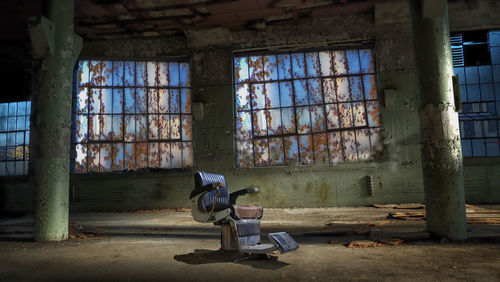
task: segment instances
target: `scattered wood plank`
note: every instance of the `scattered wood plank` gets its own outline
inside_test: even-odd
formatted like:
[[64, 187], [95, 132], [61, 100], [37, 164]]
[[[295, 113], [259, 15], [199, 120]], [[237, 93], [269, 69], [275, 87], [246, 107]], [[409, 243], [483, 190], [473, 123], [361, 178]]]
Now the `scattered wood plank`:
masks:
[[401, 203], [394, 208], [399, 209], [423, 209], [425, 208], [425, 204], [419, 203]]
[[377, 240], [378, 242], [383, 244], [393, 246], [397, 246], [403, 243], [404, 241], [403, 239], [399, 238], [382, 238]]
[[367, 240], [355, 240], [357, 241], [352, 241], [346, 246], [349, 248], [361, 248], [374, 247], [378, 247], [383, 246], [383, 244], [375, 241]]
[[424, 220], [425, 218], [425, 211], [417, 211], [415, 212], [392, 212], [388, 214], [388, 218], [390, 219], [407, 220]]
[[389, 223], [392, 221], [386, 220], [384, 221], [380, 221], [371, 223], [355, 229], [354, 232], [354, 233], [359, 234], [369, 234], [372, 228], [384, 225]]
[[371, 206], [378, 208], [394, 208], [399, 205], [396, 204], [374, 204]]
[[481, 224], [496, 225], [500, 225], [500, 217], [468, 217], [467, 219], [467, 223], [470, 224]]

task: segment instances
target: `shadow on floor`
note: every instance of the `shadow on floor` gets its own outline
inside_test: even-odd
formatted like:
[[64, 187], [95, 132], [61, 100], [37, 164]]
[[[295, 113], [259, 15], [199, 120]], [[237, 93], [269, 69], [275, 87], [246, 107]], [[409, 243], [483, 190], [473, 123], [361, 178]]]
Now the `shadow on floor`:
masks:
[[174, 259], [181, 262], [192, 265], [196, 265], [214, 263], [229, 263], [229, 262], [252, 266], [254, 268], [271, 270], [275, 270], [289, 265], [288, 263], [276, 260], [270, 259], [265, 256], [249, 257], [246, 255], [235, 252], [229, 252], [218, 250], [195, 249], [193, 253], [175, 255]]

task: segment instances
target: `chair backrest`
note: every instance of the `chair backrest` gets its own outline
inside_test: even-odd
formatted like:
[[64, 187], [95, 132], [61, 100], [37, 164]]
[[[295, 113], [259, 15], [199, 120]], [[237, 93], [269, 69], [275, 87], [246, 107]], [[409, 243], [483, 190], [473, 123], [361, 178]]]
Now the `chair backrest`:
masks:
[[[203, 211], [208, 212], [214, 207], [215, 210], [227, 206], [229, 202], [229, 193], [224, 175], [210, 173], [202, 171], [197, 171], [194, 176], [195, 180], [195, 190], [191, 194], [191, 198], [201, 193], [206, 192], [201, 201], [200, 207]], [[212, 188], [208, 185], [219, 182], [225, 185], [219, 188], [219, 195], [217, 195], [217, 190]]]

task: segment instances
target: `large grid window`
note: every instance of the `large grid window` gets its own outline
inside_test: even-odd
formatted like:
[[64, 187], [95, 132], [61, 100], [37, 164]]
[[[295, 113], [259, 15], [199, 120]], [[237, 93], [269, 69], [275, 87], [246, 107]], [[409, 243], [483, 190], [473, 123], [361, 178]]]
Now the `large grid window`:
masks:
[[277, 54], [248, 56], [244, 55], [236, 55], [234, 59], [235, 81], [236, 133], [236, 166], [242, 168], [299, 164], [335, 163], [371, 159], [381, 148], [381, 133], [374, 61], [371, 49], [350, 49], [348, 50], [326, 50], [317, 52]]
[[0, 103], [0, 176], [23, 175], [28, 174], [29, 144], [30, 132], [30, 123], [31, 101], [21, 101], [23, 102]]
[[452, 35], [452, 49], [454, 53], [453, 61], [455, 74], [459, 74], [463, 111], [459, 115], [463, 157], [500, 156], [500, 42], [500, 31], [493, 31], [487, 32], [483, 31]]
[[103, 61], [82, 60], [78, 66], [78, 88], [75, 94], [74, 117], [74, 171], [78, 173], [135, 170], [143, 168], [192, 168], [193, 158], [191, 100], [189, 64], [184, 62]]

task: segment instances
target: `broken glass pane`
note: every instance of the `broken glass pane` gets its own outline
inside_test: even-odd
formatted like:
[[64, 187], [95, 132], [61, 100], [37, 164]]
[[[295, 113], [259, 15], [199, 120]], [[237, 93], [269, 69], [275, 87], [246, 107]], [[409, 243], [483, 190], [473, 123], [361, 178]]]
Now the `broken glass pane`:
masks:
[[100, 131], [99, 129], [100, 135], [100, 140], [111, 140], [112, 138], [112, 116], [110, 115], [100, 115], [99, 117], [99, 121]]
[[253, 84], [251, 88], [252, 93], [253, 103], [252, 102], [253, 109], [264, 109], [266, 105], [266, 98], [264, 88], [264, 84]]
[[248, 68], [247, 59], [246, 57], [239, 57], [235, 59], [235, 75], [236, 83], [246, 82], [249, 78]]
[[86, 115], [77, 115], [77, 117], [75, 123], [76, 124], [75, 128], [76, 134], [75, 141], [78, 142], [86, 142], [87, 140], [87, 130], [88, 120]]
[[268, 125], [267, 123], [268, 131], [267, 135], [273, 135], [280, 134], [282, 133], [281, 129], [281, 118], [280, 109], [273, 109], [267, 111], [267, 117]]
[[300, 80], [294, 80], [295, 101], [295, 105], [306, 105], [308, 104], [307, 85], [306, 81], [307, 80], [304, 79]]
[[361, 126], [365, 126], [366, 124], [366, 116], [364, 102], [354, 102], [356, 103], [352, 103], [353, 108], [354, 120], [354, 126], [356, 127]]
[[267, 83], [266, 85], [265, 83], [266, 99], [266, 108], [275, 108], [280, 107], [280, 103], [279, 88], [278, 83]]
[[273, 165], [283, 165], [284, 163], [283, 145], [282, 138], [270, 138], [269, 140], [270, 160], [270, 164]]
[[347, 74], [348, 67], [346, 58], [345, 57], [345, 51], [333, 51], [332, 53], [333, 55], [334, 61], [334, 71], [335, 75], [340, 75]]
[[169, 65], [169, 85], [172, 86], [180, 86], [179, 65], [179, 63], [170, 62]]
[[324, 132], [320, 134], [314, 134], [313, 137], [314, 151], [314, 155], [315, 163], [325, 164], [329, 162], [328, 150], [327, 145], [327, 136]]
[[290, 55], [278, 55], [278, 76], [280, 80], [286, 79], [290, 79], [292, 73], [290, 59]]
[[76, 152], [75, 165], [75, 172], [78, 173], [86, 173], [87, 171], [87, 148], [86, 144], [76, 144], [75, 148]]
[[347, 50], [346, 53], [348, 68], [348, 73], [351, 74], [356, 74], [360, 73], [360, 67], [358, 55], [358, 50]]
[[173, 139], [180, 139], [181, 137], [180, 118], [180, 116], [178, 115], [171, 115], [170, 118], [170, 134], [171, 134], [170, 138]]
[[320, 52], [319, 53], [319, 60], [321, 67], [321, 75], [324, 76], [332, 76], [333, 74], [333, 63], [332, 65], [333, 60], [332, 55], [330, 51], [322, 51]]
[[344, 157], [345, 161], [353, 161], [357, 160], [357, 152], [355, 136], [354, 131], [343, 131], [342, 133], [343, 145]]
[[236, 119], [237, 125], [237, 133], [236, 131], [237, 136], [236, 136], [238, 140], [241, 140], [250, 139], [251, 135], [251, 126], [252, 128], [251, 120], [251, 116], [250, 112], [238, 112], [237, 115], [237, 121]]
[[265, 110], [256, 110], [258, 111], [254, 111], [253, 118], [253, 127], [254, 135], [257, 136], [265, 136], [267, 133], [267, 126]]
[[306, 77], [305, 70], [305, 64], [304, 53], [294, 53], [296, 54], [292, 54], [291, 58], [292, 62], [293, 78], [304, 78]]
[[84, 85], [88, 85], [89, 83], [89, 62], [85, 60], [81, 60], [80, 62], [79, 60], [78, 71], [78, 85], [82, 86]]
[[253, 167], [253, 145], [252, 141], [237, 141], [236, 144], [237, 152], [237, 157], [238, 167], [243, 168], [248, 168]]
[[99, 115], [90, 115], [89, 118], [89, 134], [88, 136], [89, 140], [94, 140], [92, 141], [99, 140], [100, 136], [100, 131], [101, 127], [100, 126]]
[[349, 82], [348, 78], [344, 77], [341, 77], [336, 79], [337, 91], [337, 98], [339, 102], [344, 102], [349, 101], [351, 100], [349, 90]]
[[268, 166], [269, 164], [269, 159], [268, 140], [266, 139], [259, 139], [254, 141], [255, 157], [255, 165], [258, 166]]
[[318, 54], [317, 52], [313, 52], [311, 53], [307, 53], [305, 54], [307, 69], [307, 76], [310, 77], [318, 77], [320, 74], [320, 70]]
[[159, 109], [159, 113], [168, 113], [169, 111], [169, 94], [168, 89], [159, 89], [158, 92], [158, 99]]
[[311, 125], [310, 118], [309, 107], [298, 107], [296, 108], [297, 114], [296, 114], [298, 126], [297, 129], [298, 133], [307, 133], [311, 132]]
[[377, 95], [376, 83], [375, 76], [373, 75], [364, 75], [363, 77], [363, 81], [365, 97], [366, 100], [374, 100], [378, 98]]
[[310, 109], [311, 116], [312, 130], [313, 132], [317, 132], [324, 131], [325, 129], [325, 119], [324, 110], [323, 106], [311, 106]]
[[336, 93], [336, 89], [335, 85], [334, 80], [333, 78], [325, 78], [327, 79], [323, 79], [323, 91], [325, 99], [325, 103], [330, 103], [337, 102]]
[[367, 160], [371, 158], [371, 148], [369, 134], [369, 130], [367, 129], [356, 130], [357, 151], [358, 153], [358, 159], [361, 160]]
[[352, 114], [351, 103], [341, 103], [340, 105], [339, 103], [340, 124], [342, 128], [348, 128], [353, 126], [353, 119]]
[[284, 108], [280, 111], [282, 111], [282, 119], [283, 133], [285, 134], [290, 133], [294, 133], [295, 131], [295, 122], [294, 109], [292, 108]]
[[323, 97], [321, 89], [321, 80], [319, 79], [308, 79], [308, 86], [309, 100], [309, 104], [313, 105], [316, 104], [322, 104], [323, 102]]
[[375, 72], [373, 58], [372, 54], [371, 49], [361, 49], [360, 51], [359, 49], [359, 54], [361, 65], [361, 72], [364, 73], [373, 73]]
[[277, 62], [276, 56], [272, 55], [268, 56], [264, 56], [263, 58], [264, 62], [264, 80], [268, 81], [271, 80], [276, 80], [278, 79]]
[[312, 140], [312, 136], [308, 134], [309, 135], [299, 135], [299, 139], [300, 157], [300, 163], [305, 165], [308, 164], [313, 164], [314, 162], [314, 158]]
[[100, 86], [102, 81], [101, 72], [101, 66], [100, 61], [90, 61], [89, 64], [89, 85], [94, 86]]
[[250, 95], [249, 91], [248, 84], [238, 84], [236, 88], [236, 102], [237, 110], [239, 111], [246, 110], [250, 110]]
[[146, 141], [147, 139], [147, 122], [146, 115], [137, 115], [135, 116], [136, 126], [136, 141]]
[[76, 110], [78, 114], [87, 113], [88, 111], [88, 93], [87, 95], [88, 88], [84, 87], [79, 87], [76, 99]]
[[136, 62], [136, 81], [135, 85], [140, 86], [146, 86], [147, 84], [147, 69], [146, 62]]

